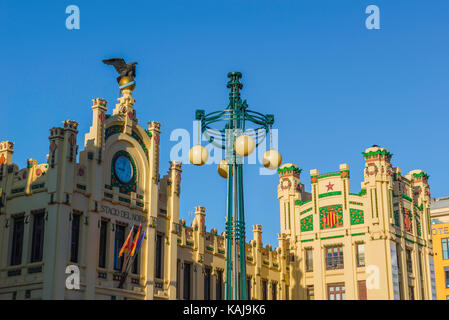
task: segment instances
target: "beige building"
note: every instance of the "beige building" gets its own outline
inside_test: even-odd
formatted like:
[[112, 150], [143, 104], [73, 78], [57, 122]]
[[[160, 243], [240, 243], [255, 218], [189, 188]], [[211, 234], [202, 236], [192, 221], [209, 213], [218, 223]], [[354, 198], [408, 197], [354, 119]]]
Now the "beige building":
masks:
[[277, 196], [280, 200], [281, 232], [286, 235], [290, 250], [294, 252], [296, 266], [290, 274], [290, 287], [299, 289], [292, 292], [292, 299], [435, 299], [435, 284], [433, 272], [433, 255], [430, 224], [430, 192], [426, 173], [421, 170], [414, 170], [402, 177], [400, 168], [394, 168], [390, 162], [391, 154], [384, 148], [373, 146], [363, 153], [365, 162], [364, 179], [359, 193], [351, 193], [349, 180], [350, 176], [349, 165], [341, 164], [339, 171], [321, 174], [318, 170], [310, 170], [312, 192], [305, 192], [300, 179], [301, 170], [294, 164], [284, 164], [278, 171], [280, 177]]
[[[84, 149], [78, 154], [78, 123], [68, 120], [63, 122], [63, 127], [50, 128], [48, 162], [40, 165], [33, 159], [28, 159], [26, 168], [19, 168], [13, 161], [14, 144], [8, 141], [0, 143], [0, 276], [0, 299], [220, 299], [224, 298], [225, 238], [214, 229], [206, 230], [204, 207], [196, 206], [194, 219], [190, 226], [178, 218], [181, 189], [181, 163], [171, 161], [167, 174], [159, 178], [159, 164], [161, 124], [151, 121], [145, 129], [138, 124], [131, 89], [124, 89], [112, 113], [108, 115], [107, 102], [103, 99], [93, 99], [92, 125], [84, 140]], [[432, 279], [433, 257], [429, 215], [430, 195], [426, 174], [418, 169], [404, 175], [390, 163], [391, 155], [386, 149], [375, 146], [365, 151], [365, 177], [359, 193], [350, 193], [349, 166], [342, 164], [337, 172], [322, 174], [317, 170], [310, 170], [312, 191], [306, 193], [300, 179], [300, 170], [295, 164], [286, 164], [279, 168], [280, 231], [278, 249], [262, 245], [262, 226], [253, 226], [253, 239], [246, 244], [248, 298], [257, 299], [431, 299], [435, 290]], [[130, 229], [140, 225], [146, 232], [145, 240], [123, 288], [118, 288], [123, 261], [118, 253]], [[79, 289], [69, 280], [78, 275], [80, 280]]]
[[[223, 234], [217, 234], [217, 229], [205, 230], [205, 207], [196, 207], [192, 226], [187, 226], [184, 220], [179, 221], [179, 202], [181, 190], [181, 163], [171, 162], [167, 174], [160, 179], [159, 164], [161, 124], [151, 121], [145, 129], [138, 124], [132, 90], [124, 89], [112, 113], [108, 115], [107, 102], [103, 99], [94, 99], [92, 107], [92, 123], [77, 162], [78, 144], [78, 124], [74, 121], [63, 121], [63, 127], [50, 128], [48, 162], [40, 164], [34, 159], [28, 159], [26, 168], [19, 168], [13, 161], [14, 144], [8, 141], [0, 143], [0, 186], [3, 195], [0, 213], [0, 299], [220, 299], [224, 297], [225, 240]], [[280, 248], [262, 247], [262, 226], [254, 226], [254, 239], [247, 244], [247, 264], [249, 296], [253, 299], [289, 299], [288, 283], [289, 268], [285, 236], [279, 236]], [[147, 232], [145, 240], [123, 288], [118, 289], [123, 259], [118, 257], [119, 251], [132, 226], [140, 226]], [[76, 266], [79, 270], [80, 285], [77, 289], [71, 279], [66, 286], [66, 280], [73, 276], [67, 266]]]

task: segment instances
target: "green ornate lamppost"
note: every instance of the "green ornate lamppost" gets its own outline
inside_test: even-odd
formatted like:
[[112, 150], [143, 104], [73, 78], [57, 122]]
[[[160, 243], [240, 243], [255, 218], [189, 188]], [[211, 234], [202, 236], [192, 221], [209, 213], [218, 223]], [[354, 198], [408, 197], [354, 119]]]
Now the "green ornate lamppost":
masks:
[[[200, 121], [198, 143], [190, 150], [189, 155], [190, 162], [196, 165], [202, 165], [206, 163], [209, 155], [205, 147], [201, 146], [201, 133], [211, 143], [225, 151], [225, 158], [218, 166], [218, 173], [227, 180], [226, 251], [226, 272], [225, 295], [226, 300], [246, 300], [246, 273], [245, 230], [244, 202], [243, 191], [243, 157], [251, 154], [258, 145], [263, 142], [269, 132], [271, 145], [271, 128], [274, 122], [274, 116], [270, 114], [265, 115], [248, 109], [246, 100], [242, 101], [240, 97], [240, 91], [242, 87], [240, 80], [243, 75], [239, 72], [231, 72], [227, 75], [229, 79], [227, 86], [230, 90], [228, 106], [223, 110], [205, 114], [205, 110], [196, 110], [195, 119]], [[271, 149], [264, 154], [262, 162], [265, 167], [272, 169], [279, 167], [282, 161], [281, 156], [277, 150]], [[220, 122], [224, 122], [224, 126], [220, 129], [215, 129], [211, 126]]]

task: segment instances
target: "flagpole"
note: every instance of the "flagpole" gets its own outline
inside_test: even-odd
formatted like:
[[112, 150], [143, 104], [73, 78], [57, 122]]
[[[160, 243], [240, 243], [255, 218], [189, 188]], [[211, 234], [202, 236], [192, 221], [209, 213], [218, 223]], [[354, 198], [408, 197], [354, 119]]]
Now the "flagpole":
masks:
[[[127, 266], [126, 264], [125, 269], [122, 273], [120, 282], [118, 288], [122, 288], [124, 283], [126, 280], [127, 276], [129, 272], [128, 273], [129, 266], [133, 264], [135, 259], [135, 256], [132, 256], [131, 258], [127, 260]], [[132, 259], [134, 261], [131, 263], [128, 262]]]
[[[129, 264], [130, 258], [129, 258], [125, 261], [124, 266], [124, 272], [122, 268], [122, 270], [121, 277], [118, 288], [122, 288], [125, 281], [128, 273], [127, 271]], [[131, 257], [132, 258], [135, 256]]]
[[[136, 249], [134, 254], [130, 257], [129, 258], [129, 254], [125, 263], [125, 267], [123, 272], [122, 273], [120, 282], [118, 288], [122, 288], [124, 283], [126, 280], [127, 276], [129, 273], [128, 268], [129, 270], [130, 265], [132, 266], [140, 250], [142, 242], [144, 239], [146, 234], [145, 230], [144, 232], [140, 237], [136, 243], [136, 248], [138, 245], [138, 248]], [[131, 259], [133, 261], [130, 263]]]
[[[126, 264], [123, 272], [122, 273], [122, 274], [118, 289], [119, 288], [122, 288], [123, 285], [126, 280], [127, 276], [129, 273], [129, 267], [132, 266], [135, 260], [138, 253], [137, 253], [135, 254], [126, 260]], [[133, 260], [132, 261], [132, 262], [129, 261]]]

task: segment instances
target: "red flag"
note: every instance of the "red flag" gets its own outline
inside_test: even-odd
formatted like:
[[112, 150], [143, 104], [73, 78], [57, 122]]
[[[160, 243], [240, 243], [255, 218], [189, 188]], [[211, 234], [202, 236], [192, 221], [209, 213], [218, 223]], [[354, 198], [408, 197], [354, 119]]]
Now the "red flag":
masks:
[[128, 258], [131, 256], [135, 256], [134, 255], [136, 248], [137, 242], [139, 238], [141, 227], [141, 225], [139, 225], [139, 227], [131, 246], [129, 251]]
[[133, 230], [134, 227], [133, 226], [129, 233], [119, 253], [119, 257], [120, 257], [125, 253], [129, 251], [130, 244], [130, 240]]

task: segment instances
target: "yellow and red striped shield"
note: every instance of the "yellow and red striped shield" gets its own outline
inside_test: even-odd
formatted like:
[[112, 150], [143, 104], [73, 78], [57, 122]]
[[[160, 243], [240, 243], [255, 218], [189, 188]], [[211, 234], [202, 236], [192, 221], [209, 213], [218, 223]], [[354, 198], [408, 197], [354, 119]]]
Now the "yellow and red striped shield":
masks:
[[338, 217], [335, 212], [335, 208], [333, 207], [329, 207], [328, 210], [329, 210], [327, 215], [326, 218], [326, 224], [331, 228], [336, 225], [338, 221]]

